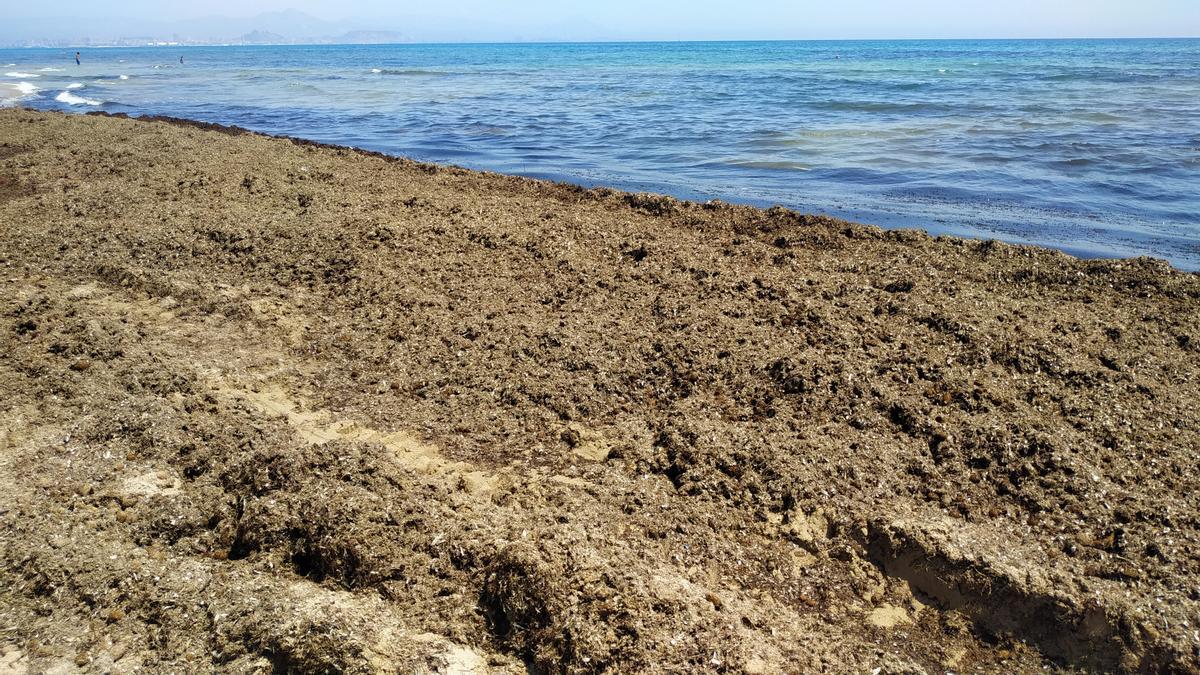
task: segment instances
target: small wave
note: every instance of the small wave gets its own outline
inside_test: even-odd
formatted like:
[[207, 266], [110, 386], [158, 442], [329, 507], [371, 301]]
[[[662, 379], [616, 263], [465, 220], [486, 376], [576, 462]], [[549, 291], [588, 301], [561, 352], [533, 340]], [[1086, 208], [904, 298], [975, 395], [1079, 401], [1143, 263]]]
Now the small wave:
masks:
[[31, 83], [27, 82], [19, 82], [12, 86], [24, 96], [28, 96], [35, 93], [40, 89]]
[[811, 171], [812, 167], [808, 165], [795, 162], [785, 161], [755, 160], [739, 160], [736, 159], [723, 162], [726, 166], [733, 166], [742, 168], [783, 171]]
[[383, 69], [378, 71], [385, 75], [406, 76], [442, 76], [451, 75], [448, 72], [416, 69]]
[[55, 98], [55, 100], [70, 105], [86, 105], [97, 106], [102, 105], [102, 102], [77, 96], [67, 91], [62, 91]]
[[81, 88], [85, 85], [81, 83], [71, 83], [66, 86], [66, 89], [70, 90], [73, 89], [77, 89]]
[[1104, 124], [1114, 124], [1126, 121], [1126, 117], [1102, 111], [1081, 111], [1074, 114], [1074, 117], [1081, 121]]
[[26, 73], [16, 71], [5, 72], [5, 77], [24, 78], [36, 78], [40, 76], [36, 74]]
[[879, 113], [894, 112], [900, 113], [937, 112], [947, 109], [948, 104], [939, 102], [900, 102], [856, 100], [830, 100], [814, 103], [813, 107], [832, 111], [873, 112]]
[[1101, 163], [1097, 160], [1086, 158], [1065, 158], [1049, 162], [1050, 165], [1055, 166], [1075, 168], [1076, 167], [1086, 167], [1095, 165]]
[[39, 72], [62, 72], [62, 69], [58, 68], [49, 67], [45, 67], [40, 69], [39, 68]]
[[377, 68], [372, 68], [370, 72], [376, 74], [382, 73], [382, 70]]
[[118, 76], [120, 80], [127, 80], [130, 78], [126, 75], [120, 75]]
[[479, 123], [475, 123], [463, 127], [462, 132], [468, 136], [485, 136], [500, 137], [510, 135], [510, 129], [501, 126]]

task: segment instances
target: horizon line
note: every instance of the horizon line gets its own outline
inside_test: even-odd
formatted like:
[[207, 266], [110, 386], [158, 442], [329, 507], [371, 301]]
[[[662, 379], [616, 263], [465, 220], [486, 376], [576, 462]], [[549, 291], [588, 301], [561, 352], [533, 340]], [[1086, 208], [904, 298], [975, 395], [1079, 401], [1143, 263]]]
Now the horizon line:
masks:
[[1200, 40], [1200, 35], [1182, 36], [1097, 36], [1075, 37], [942, 37], [854, 38], [736, 38], [714, 39], [637, 39], [558, 40], [550, 39], [532, 40], [430, 41], [418, 40], [395, 42], [364, 42], [360, 43], [320, 42], [239, 43], [231, 42], [204, 42], [169, 44], [141, 44], [131, 45], [70, 43], [58, 46], [38, 45], [10, 45], [0, 48], [11, 49], [111, 48], [128, 48], [132, 49], [162, 47], [198, 48], [211, 47], [281, 47], [304, 46], [380, 46], [497, 45], [570, 45], [636, 44], [729, 43], [747, 42], [760, 43], [820, 42], [926, 42], [981, 41], [1004, 42], [1030, 41], [1115, 41], [1160, 40]]

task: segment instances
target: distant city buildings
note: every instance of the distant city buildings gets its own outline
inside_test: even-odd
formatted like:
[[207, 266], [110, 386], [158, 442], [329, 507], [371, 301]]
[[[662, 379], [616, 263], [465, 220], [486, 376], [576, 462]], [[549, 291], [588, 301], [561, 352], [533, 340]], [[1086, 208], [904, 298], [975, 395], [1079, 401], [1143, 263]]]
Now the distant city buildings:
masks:
[[161, 21], [112, 20], [92, 22], [82, 19], [64, 22], [31, 21], [0, 24], [0, 47], [96, 48], [101, 47], [160, 47], [196, 45], [369, 44], [411, 42], [411, 37], [395, 31], [368, 29], [349, 21], [330, 22], [293, 10], [269, 12], [250, 17], [226, 17], [212, 16], [189, 20], [165, 22]]

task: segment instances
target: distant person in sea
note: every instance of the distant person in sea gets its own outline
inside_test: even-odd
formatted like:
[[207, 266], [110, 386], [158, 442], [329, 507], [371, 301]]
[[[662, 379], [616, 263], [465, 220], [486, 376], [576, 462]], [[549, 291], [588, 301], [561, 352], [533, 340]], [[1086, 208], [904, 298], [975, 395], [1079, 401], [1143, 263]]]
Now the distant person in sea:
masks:
[[77, 65], [81, 65], [81, 57], [80, 52], [77, 51], [75, 55], [75, 60]]
[[179, 62], [181, 65], [184, 64], [184, 59], [182, 55], [181, 55], [179, 59]]

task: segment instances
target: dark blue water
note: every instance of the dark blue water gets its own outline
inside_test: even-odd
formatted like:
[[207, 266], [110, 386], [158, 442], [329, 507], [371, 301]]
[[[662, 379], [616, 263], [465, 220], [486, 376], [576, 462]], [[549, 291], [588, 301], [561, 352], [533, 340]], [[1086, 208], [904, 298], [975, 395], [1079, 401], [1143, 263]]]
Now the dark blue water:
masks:
[[888, 226], [915, 226], [942, 233], [1043, 244], [1086, 256], [1154, 255], [1185, 269], [1200, 270], [1200, 40], [920, 41], [330, 46], [98, 49], [85, 51], [82, 67], [64, 50], [0, 50], [0, 88], [29, 106], [48, 109], [166, 114], [231, 124], [483, 169], [672, 194], [686, 198], [783, 205]]

